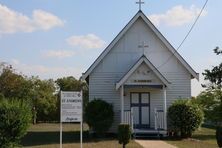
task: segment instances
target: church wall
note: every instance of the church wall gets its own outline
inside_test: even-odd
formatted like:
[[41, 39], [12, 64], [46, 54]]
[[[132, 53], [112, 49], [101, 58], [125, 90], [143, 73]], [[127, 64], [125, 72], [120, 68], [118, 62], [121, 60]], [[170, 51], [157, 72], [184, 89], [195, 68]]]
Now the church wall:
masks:
[[[96, 67], [93, 71], [89, 76], [89, 96], [90, 100], [96, 98], [100, 98], [105, 100], [108, 102], [113, 104], [115, 112], [115, 122], [111, 130], [111, 131], [115, 131], [117, 126], [120, 121], [120, 95], [119, 90], [115, 90], [115, 85], [122, 77], [138, 60], [144, 53], [148, 60], [150, 60], [153, 65], [157, 67], [166, 61], [171, 55], [170, 51], [166, 47], [151, 30], [147, 26], [142, 19], [138, 19], [135, 23], [117, 43], [113, 48]], [[172, 102], [178, 98], [187, 98], [191, 96], [191, 75], [177, 59], [173, 56], [166, 64], [158, 69], [167, 80], [172, 83], [170, 88], [167, 88], [167, 106], [169, 106]], [[162, 97], [161, 91], [152, 91], [151, 94], [151, 99], [152, 113], [155, 105], [161, 107], [163, 98]], [[144, 43], [150, 46], [145, 49], [145, 53], [142, 48], [138, 48], [138, 45], [142, 44], [141, 40], [146, 42]], [[154, 125], [154, 120], [155, 119], [151, 118], [152, 125]]]
[[104, 100], [113, 105], [114, 113], [114, 123], [111, 129], [112, 132], [117, 130], [117, 126], [120, 122], [120, 92], [115, 90], [115, 82], [119, 79], [122, 74], [120, 73], [92, 73], [89, 78], [89, 99], [90, 101], [96, 98], [100, 98], [100, 99]]

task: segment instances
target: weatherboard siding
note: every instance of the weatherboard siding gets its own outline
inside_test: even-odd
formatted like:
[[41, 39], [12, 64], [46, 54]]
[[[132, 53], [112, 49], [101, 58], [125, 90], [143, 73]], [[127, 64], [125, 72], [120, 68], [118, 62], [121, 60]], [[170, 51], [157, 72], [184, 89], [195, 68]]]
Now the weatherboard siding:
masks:
[[[140, 58], [144, 54], [147, 58], [160, 72], [171, 84], [166, 93], [167, 97], [167, 106], [171, 105], [173, 101], [179, 98], [187, 98], [191, 97], [191, 75], [188, 71], [179, 61], [167, 48], [148, 26], [145, 23], [140, 17], [126, 32], [123, 36], [114, 46], [110, 51], [98, 64], [89, 75], [89, 100], [91, 101], [95, 98], [99, 98], [104, 100], [109, 103], [113, 104], [115, 114], [114, 121], [111, 131], [116, 132], [117, 126], [120, 122], [120, 91], [115, 89], [116, 84], [129, 70]], [[150, 92], [151, 102], [150, 100], [151, 108], [151, 127], [154, 127], [154, 108], [163, 108], [163, 93], [161, 89], [152, 90], [150, 89], [129, 90], [125, 89], [125, 109], [130, 109], [130, 102], [129, 93], [137, 91]], [[150, 46], [144, 50], [137, 46], [143, 43], [140, 41], [146, 41], [144, 42]], [[164, 63], [166, 64], [160, 67], [158, 66]], [[167, 59], [171, 56], [170, 60]]]
[[96, 98], [102, 99], [103, 100], [113, 105], [114, 113], [114, 123], [111, 129], [112, 132], [115, 132], [117, 128], [117, 126], [120, 122], [120, 92], [115, 90], [115, 84], [122, 74], [120, 73], [92, 73], [89, 78], [89, 99], [90, 101]]
[[[104, 72], [119, 73], [123, 73], [127, 72], [138, 59], [144, 54], [145, 54], [147, 58], [155, 67], [159, 67], [159, 66], [167, 61], [167, 63], [160, 67], [159, 70], [161, 73], [164, 72], [181, 72], [183, 73], [185, 69], [183, 65], [179, 62], [175, 56], [172, 56], [172, 54], [156, 35], [152, 32], [152, 30], [148, 28], [144, 21], [142, 19], [138, 19], [126, 33], [116, 44], [112, 49], [101, 61], [96, 67], [93, 71], [96, 72]], [[147, 45], [148, 43], [149, 47], [145, 49], [144, 53], [142, 48], [138, 48], [138, 46], [142, 44], [141, 40], [144, 40]], [[168, 61], [169, 57], [171, 57], [170, 60], [169, 59]]]
[[[108, 102], [109, 103], [113, 104], [114, 110], [114, 123], [111, 129], [112, 132], [116, 132], [117, 128], [117, 126], [120, 122], [120, 94], [119, 90], [116, 90], [115, 87], [116, 82], [120, 79], [122, 74], [120, 73], [92, 73], [89, 78], [89, 95], [90, 101], [96, 98], [99, 98]], [[191, 89], [190, 91], [191, 86], [190, 79], [190, 75], [177, 74], [175, 73], [170, 75], [168, 74], [167, 76], [171, 83], [171, 87], [167, 89], [167, 106], [171, 106], [172, 102], [179, 98], [189, 98], [191, 95]], [[151, 122], [151, 127], [154, 127], [154, 108], [163, 109], [163, 93], [161, 89], [125, 89], [125, 93], [124, 100], [125, 105], [124, 106], [125, 110], [129, 110], [130, 108], [130, 92], [149, 92], [150, 94], [150, 108], [151, 114], [150, 112], [151, 118], [150, 116]]]
[[[191, 96], [191, 86], [190, 75], [174, 74], [172, 74], [169, 76], [176, 79], [170, 79], [172, 84], [171, 84], [170, 88], [167, 88], [167, 93], [166, 91], [167, 97], [167, 107], [169, 107], [175, 100], [179, 99], [190, 98]], [[125, 97], [124, 95], [125, 102], [124, 100], [125, 105], [125, 109], [128, 110], [130, 109], [130, 92], [149, 92], [150, 94], [150, 124], [151, 128], [154, 128], [154, 110], [155, 108], [159, 109], [163, 109], [163, 102], [164, 104], [163, 95], [163, 90], [161, 89], [143, 89], [139, 88], [141, 89], [125, 89], [126, 95]]]

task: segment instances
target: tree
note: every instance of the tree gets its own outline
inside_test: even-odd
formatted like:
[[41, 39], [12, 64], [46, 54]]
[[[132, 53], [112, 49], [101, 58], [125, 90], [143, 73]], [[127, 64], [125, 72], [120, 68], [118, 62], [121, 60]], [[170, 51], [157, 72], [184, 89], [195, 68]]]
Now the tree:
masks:
[[58, 108], [57, 103], [58, 105], [58, 100], [55, 94], [56, 89], [55, 88], [55, 84], [53, 80], [52, 79], [46, 80], [35, 79], [34, 81], [33, 79], [34, 85], [33, 98], [33, 106], [35, 110], [32, 111], [36, 111], [37, 121], [59, 121]]
[[[214, 89], [221, 89], [222, 87], [222, 61], [218, 66], [214, 66], [211, 70], [206, 69], [204, 73], [203, 71], [204, 78], [205, 80], [209, 80], [210, 81], [210, 85], [206, 86], [205, 84], [204, 87], [206, 87]], [[219, 50], [219, 47], [216, 47], [214, 50], [214, 51], [218, 56], [222, 55], [222, 50]]]
[[76, 79], [72, 76], [70, 76], [66, 77], [60, 78], [55, 81], [58, 86], [59, 86], [60, 90], [65, 91], [80, 91], [82, 89], [82, 85], [83, 85], [81, 81]]
[[219, 148], [222, 148], [222, 127], [217, 127], [216, 131], [216, 135], [217, 143]]
[[25, 99], [29, 98], [30, 92], [30, 88], [32, 88], [31, 84], [27, 78], [27, 77], [21, 74], [16, 73], [12, 66], [8, 65], [1, 65], [0, 82], [0, 93], [1, 93], [7, 98], [12, 98]]
[[69, 77], [65, 77], [57, 79], [55, 82], [58, 86], [59, 88], [59, 90], [66, 91], [81, 91], [82, 89], [83, 93], [83, 108], [85, 109], [86, 106], [88, 102], [88, 87], [86, 83], [81, 81], [82, 80], [78, 80], [72, 76], [67, 76]]
[[[222, 124], [222, 84], [222, 61], [218, 66], [214, 66], [211, 70], [206, 69], [204, 73], [203, 71], [204, 79], [209, 81], [210, 83], [207, 85], [202, 85], [207, 88], [205, 92], [201, 93], [197, 98], [200, 100], [200, 104], [207, 107], [205, 107], [205, 111], [207, 116], [209, 113], [208, 119], [217, 123], [218, 124]], [[222, 55], [222, 50], [220, 50], [218, 46], [214, 49], [214, 53], [219, 56]], [[209, 100], [206, 100], [207, 98]], [[205, 97], [206, 99], [204, 99]]]
[[55, 95], [55, 91], [56, 91], [54, 82], [52, 79], [46, 80], [42, 80], [37, 77], [31, 76], [33, 77], [28, 77], [20, 73], [18, 73], [13, 69], [11, 65], [8, 65], [4, 63], [3, 63], [1, 64], [0, 65], [0, 94], [4, 97], [10, 100], [18, 99], [27, 101], [32, 107], [33, 119], [33, 123], [35, 123], [37, 117], [38, 122], [39, 121], [52, 121], [59, 120], [59, 115], [56, 114], [58, 109], [57, 104], [58, 101], [56, 96]]
[[214, 49], [213, 48], [214, 53], [216, 53], [218, 55], [222, 54], [222, 50], [220, 50], [218, 46]]
[[210, 121], [216, 123], [218, 122], [216, 121], [220, 121], [221, 116], [222, 112], [221, 113], [220, 104], [222, 95], [221, 90], [217, 89], [211, 90], [213, 89], [207, 89], [207, 90], [200, 93], [196, 98], [197, 99], [191, 100], [195, 103], [196, 103], [203, 109], [205, 117], [205, 121]]
[[2, 148], [12, 148], [18, 146], [19, 143], [22, 137], [27, 133], [27, 129], [29, 126], [31, 118], [31, 109], [29, 105], [25, 101], [19, 100], [14, 99], [14, 100], [13, 100], [4, 99], [0, 100], [0, 146]]

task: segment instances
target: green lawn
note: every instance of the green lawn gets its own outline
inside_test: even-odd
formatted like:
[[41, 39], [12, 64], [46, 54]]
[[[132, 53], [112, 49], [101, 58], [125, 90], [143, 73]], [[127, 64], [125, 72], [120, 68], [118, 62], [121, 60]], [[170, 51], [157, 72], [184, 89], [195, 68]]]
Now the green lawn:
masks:
[[[27, 147], [38, 148], [59, 148], [59, 124], [44, 124], [46, 123], [42, 124], [33, 125], [29, 128], [28, 133], [22, 140], [22, 147], [29, 148]], [[191, 139], [179, 140], [171, 140], [173, 139], [164, 140], [168, 143], [176, 146], [180, 148], [216, 148], [217, 146], [215, 136], [215, 131], [214, 129], [206, 128], [201, 128], [201, 129], [195, 132]], [[84, 144], [84, 148], [121, 148], [121, 144], [120, 146], [116, 138], [89, 138], [87, 135], [88, 128], [85, 124], [84, 127], [84, 138], [83, 140]], [[70, 148], [68, 147], [78, 148], [80, 147], [79, 140], [79, 133], [80, 125], [78, 124], [63, 124], [63, 148]], [[132, 140], [131, 141], [127, 146], [127, 148], [142, 148], [141, 146], [136, 143]]]
[[196, 131], [192, 137], [193, 138], [181, 140], [166, 140], [168, 143], [176, 146], [180, 148], [216, 148], [218, 147], [216, 142], [215, 133], [215, 129], [205, 128], [201, 128], [197, 131]]
[[[33, 125], [29, 128], [28, 133], [22, 140], [22, 147], [26, 147], [26, 148], [30, 147], [35, 148], [59, 148], [59, 124], [36, 124], [38, 125]], [[116, 138], [92, 138], [86, 137], [88, 129], [88, 128], [85, 124], [84, 127], [84, 136], [83, 140], [84, 144], [83, 143], [84, 148], [113, 148], [121, 148], [121, 144], [120, 146]], [[63, 124], [63, 148], [70, 148], [68, 147], [78, 148], [80, 147], [79, 140], [79, 133], [80, 125], [78, 124]], [[127, 146], [127, 148], [141, 148], [141, 146], [136, 143], [132, 140]]]

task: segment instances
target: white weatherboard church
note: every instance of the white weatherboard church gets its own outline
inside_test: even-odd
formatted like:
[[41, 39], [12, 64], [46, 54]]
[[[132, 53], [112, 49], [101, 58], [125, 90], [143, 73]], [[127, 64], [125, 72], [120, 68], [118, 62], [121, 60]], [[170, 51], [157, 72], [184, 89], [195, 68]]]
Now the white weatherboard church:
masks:
[[90, 101], [96, 98], [99, 98], [109, 103], [113, 104], [115, 116], [113, 125], [110, 131], [113, 132], [117, 132], [117, 126], [121, 123], [129, 123], [132, 127], [134, 133], [153, 133], [157, 132], [161, 134], [165, 134], [167, 129], [167, 109], [176, 99], [183, 98], [191, 98], [191, 79], [199, 79], [199, 76], [166, 39], [157, 29], [140, 9], [137, 13], [114, 39], [82, 76], [83, 80], [87, 81], [89, 88], [89, 99]]

